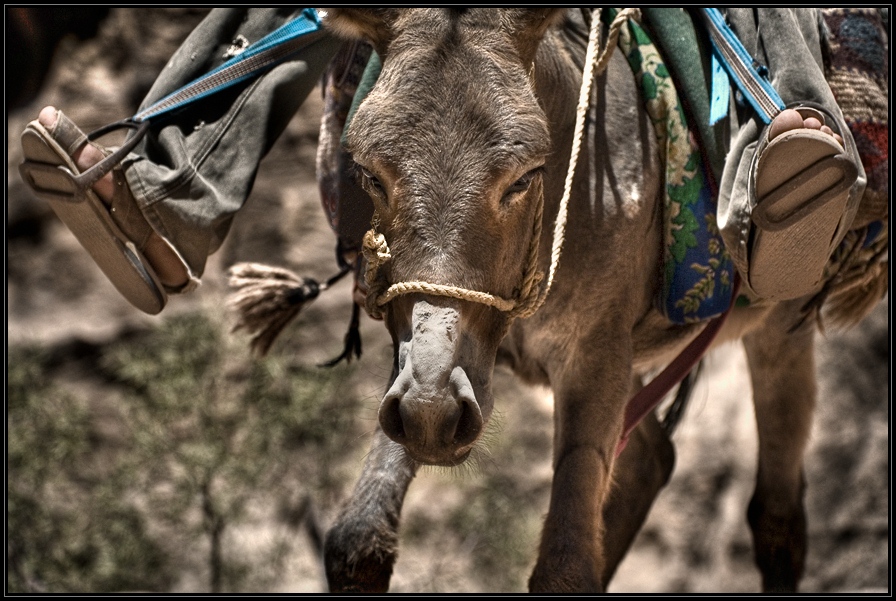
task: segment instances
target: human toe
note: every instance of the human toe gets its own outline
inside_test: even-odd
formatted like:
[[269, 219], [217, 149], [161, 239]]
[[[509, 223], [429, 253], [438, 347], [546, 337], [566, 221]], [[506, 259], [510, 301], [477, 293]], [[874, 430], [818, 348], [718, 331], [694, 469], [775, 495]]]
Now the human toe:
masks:
[[785, 109], [774, 118], [769, 129], [769, 140], [773, 139], [784, 132], [804, 127], [804, 121], [802, 116], [794, 109]]
[[810, 117], [805, 119], [803, 123], [803, 127], [809, 129], [819, 130], [823, 127], [823, 123], [814, 117]]
[[39, 112], [38, 120], [44, 127], [51, 131], [55, 125], [57, 120], [57, 108], [50, 106], [46, 106]]

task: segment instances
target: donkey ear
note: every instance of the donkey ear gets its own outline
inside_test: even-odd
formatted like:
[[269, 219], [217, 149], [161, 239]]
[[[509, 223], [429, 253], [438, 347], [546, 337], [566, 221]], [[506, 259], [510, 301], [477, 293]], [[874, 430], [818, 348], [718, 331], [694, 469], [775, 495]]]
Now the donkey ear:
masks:
[[538, 45], [547, 30], [551, 27], [563, 21], [569, 9], [565, 8], [552, 8], [540, 7], [528, 9], [508, 9], [511, 14], [508, 20], [520, 55], [524, 60], [529, 61], [533, 60]]
[[378, 52], [386, 46], [391, 36], [391, 28], [389, 24], [395, 21], [396, 9], [384, 8], [321, 8], [320, 10], [323, 15], [323, 23], [337, 35], [349, 39], [364, 39], [369, 41]]
[[562, 21], [569, 9], [565, 8], [553, 8], [539, 7], [528, 9], [516, 9], [518, 22], [521, 29], [526, 29], [532, 35], [541, 37], [548, 28]]

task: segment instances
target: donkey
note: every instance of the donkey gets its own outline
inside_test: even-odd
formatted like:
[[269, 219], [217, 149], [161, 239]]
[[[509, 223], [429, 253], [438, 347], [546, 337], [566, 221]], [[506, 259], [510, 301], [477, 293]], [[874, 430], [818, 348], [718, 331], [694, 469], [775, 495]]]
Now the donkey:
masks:
[[[365, 238], [367, 312], [383, 320], [395, 344], [392, 377], [379, 409], [379, 426], [355, 490], [325, 537], [326, 571], [331, 592], [387, 592], [397, 552], [398, 529], [404, 496], [420, 465], [458, 466], [473, 453], [493, 410], [492, 374], [496, 364], [506, 363], [525, 381], [550, 387], [555, 399], [553, 473], [550, 502], [529, 587], [531, 592], [603, 592], [653, 499], [672, 471], [672, 446], [649, 414], [625, 447], [627, 400], [643, 385], [642, 377], [664, 366], [709, 327], [703, 322], [674, 325], [657, 310], [655, 301], [662, 278], [663, 241], [660, 151], [631, 69], [622, 53], [608, 54], [588, 117], [589, 141], [573, 152], [576, 116], [589, 29], [578, 9], [327, 9], [325, 24], [342, 38], [368, 40], [382, 61], [380, 78], [353, 116], [345, 138], [362, 186], [374, 204], [373, 228]], [[805, 298], [732, 307], [713, 344], [742, 339], [750, 366], [759, 442], [757, 481], [747, 514], [765, 591], [796, 591], [806, 554], [803, 462], [816, 394], [812, 320], [804, 319]], [[563, 202], [569, 215], [561, 236], [549, 226], [563, 217]], [[570, 159], [579, 165], [564, 196]]]

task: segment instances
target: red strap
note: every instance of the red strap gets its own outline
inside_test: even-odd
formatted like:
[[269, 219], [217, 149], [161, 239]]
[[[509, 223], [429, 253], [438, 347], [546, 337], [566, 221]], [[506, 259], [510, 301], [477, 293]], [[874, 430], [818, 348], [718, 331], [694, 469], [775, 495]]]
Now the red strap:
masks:
[[731, 311], [737, 298], [740, 286], [740, 279], [735, 271], [733, 291], [730, 304], [726, 311], [709, 322], [701, 333], [655, 378], [631, 398], [626, 406], [624, 428], [622, 436], [617, 447], [616, 456], [618, 457], [627, 444], [630, 435], [640, 421], [653, 410], [673, 387], [684, 379], [706, 352], [723, 325]]

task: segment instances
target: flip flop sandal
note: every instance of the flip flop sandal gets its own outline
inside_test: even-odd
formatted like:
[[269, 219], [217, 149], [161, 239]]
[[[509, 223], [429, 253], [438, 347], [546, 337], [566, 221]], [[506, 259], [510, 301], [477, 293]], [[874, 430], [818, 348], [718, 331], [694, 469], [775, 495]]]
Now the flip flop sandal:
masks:
[[[823, 279], [825, 267], [836, 243], [841, 220], [845, 216], [850, 189], [859, 177], [857, 168], [844, 149], [832, 136], [813, 129], [796, 129], [785, 132], [770, 140], [766, 136], [756, 152], [750, 185], [750, 193], [757, 200], [752, 212], [752, 230], [748, 248], [748, 285], [760, 297], [770, 300], [786, 300], [806, 295], [816, 289]], [[796, 107], [804, 118], [815, 115], [824, 125], [825, 119], [820, 111], [805, 107]]]
[[[53, 132], [49, 131], [36, 120], [28, 124], [21, 138], [25, 161], [18, 167], [23, 180], [39, 198], [46, 201], [62, 222], [68, 227], [118, 291], [134, 306], [151, 315], [158, 314], [167, 303], [167, 293], [153, 269], [144, 257], [142, 250], [152, 230], [137, 207], [118, 165], [145, 132], [147, 124], [138, 126], [121, 122], [106, 127], [87, 136], [60, 111]], [[141, 128], [124, 146], [81, 174], [70, 155], [90, 140], [122, 126]], [[111, 169], [115, 180], [115, 191], [111, 207], [107, 207], [90, 187]]]

